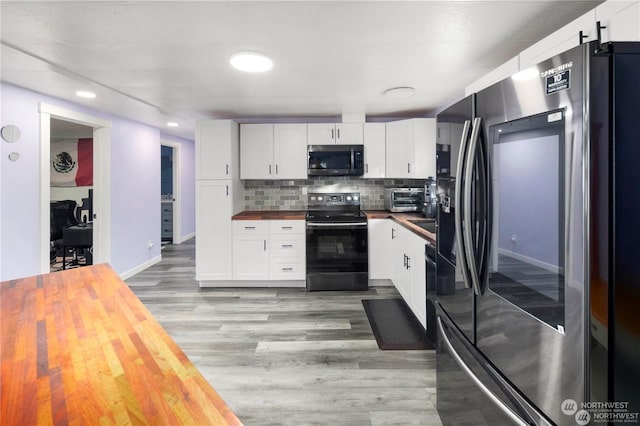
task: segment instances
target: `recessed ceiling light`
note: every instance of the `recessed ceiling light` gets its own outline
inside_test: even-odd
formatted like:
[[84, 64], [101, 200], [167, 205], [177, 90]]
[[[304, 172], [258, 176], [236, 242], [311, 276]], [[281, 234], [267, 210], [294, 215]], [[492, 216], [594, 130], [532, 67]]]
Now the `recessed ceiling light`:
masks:
[[83, 98], [91, 99], [96, 98], [96, 94], [92, 92], [86, 91], [78, 91], [77, 90], [76, 95]]
[[178, 123], [176, 122], [168, 122], [165, 124], [169, 127], [178, 127]]
[[402, 99], [412, 97], [415, 93], [415, 89], [412, 87], [395, 87], [397, 88], [392, 88], [385, 91], [384, 94], [386, 97], [394, 99]]
[[523, 70], [513, 75], [512, 74], [512, 79], [516, 81], [522, 81], [531, 80], [537, 78], [539, 75], [537, 67], [532, 67]]
[[265, 72], [269, 70], [273, 67], [273, 63], [271, 59], [262, 53], [245, 51], [243, 52], [238, 52], [232, 55], [230, 62], [233, 67], [239, 70], [247, 72]]

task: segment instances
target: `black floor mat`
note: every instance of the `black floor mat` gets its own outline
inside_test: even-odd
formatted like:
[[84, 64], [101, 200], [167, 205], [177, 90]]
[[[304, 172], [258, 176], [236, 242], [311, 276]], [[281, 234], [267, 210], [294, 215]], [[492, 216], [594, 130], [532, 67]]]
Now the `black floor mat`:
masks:
[[362, 302], [373, 332], [379, 347], [382, 350], [416, 350], [435, 349], [434, 345], [429, 341], [421, 325], [403, 299], [364, 299]]

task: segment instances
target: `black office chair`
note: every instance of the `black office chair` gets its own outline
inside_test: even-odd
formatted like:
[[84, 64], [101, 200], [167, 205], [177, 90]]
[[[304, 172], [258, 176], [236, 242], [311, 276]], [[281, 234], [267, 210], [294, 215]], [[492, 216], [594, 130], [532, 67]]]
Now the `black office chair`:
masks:
[[80, 223], [75, 216], [77, 203], [73, 200], [66, 200], [62, 201], [50, 202], [50, 260], [54, 262], [58, 254], [62, 254], [62, 249], [63, 229], [68, 227], [77, 225]]
[[[51, 244], [50, 255], [50, 260], [53, 264], [58, 256], [62, 255], [62, 269], [66, 269], [69, 266], [74, 266], [81, 265], [79, 255], [84, 259], [84, 265], [88, 265], [92, 264], [92, 226], [85, 223], [79, 220], [80, 212], [75, 201], [71, 200], [51, 202], [50, 231], [50, 240]], [[73, 253], [71, 261], [67, 263], [67, 254]]]

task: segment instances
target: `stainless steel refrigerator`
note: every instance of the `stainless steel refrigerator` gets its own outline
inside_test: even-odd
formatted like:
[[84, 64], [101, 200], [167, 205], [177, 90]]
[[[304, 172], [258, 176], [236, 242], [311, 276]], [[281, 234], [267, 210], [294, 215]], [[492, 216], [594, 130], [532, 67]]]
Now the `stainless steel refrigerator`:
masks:
[[438, 318], [437, 407], [444, 424], [500, 425], [505, 424], [620, 424], [634, 419], [640, 408], [640, 182], [640, 43], [609, 43], [602, 45], [595, 42], [584, 44], [493, 85], [438, 114], [438, 127], [446, 136], [438, 146], [437, 173], [437, 248], [435, 296], [428, 299]]

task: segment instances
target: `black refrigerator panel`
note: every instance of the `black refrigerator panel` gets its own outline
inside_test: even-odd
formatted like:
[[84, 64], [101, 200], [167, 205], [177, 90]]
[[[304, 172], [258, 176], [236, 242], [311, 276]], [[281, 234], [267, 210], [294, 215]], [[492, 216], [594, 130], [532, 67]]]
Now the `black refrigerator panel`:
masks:
[[[585, 136], [583, 127], [584, 83], [589, 74], [588, 57], [592, 45], [583, 45], [536, 65], [526, 73], [519, 73], [476, 94], [476, 138], [487, 158], [486, 191], [481, 188], [465, 198], [465, 202], [486, 196], [487, 220], [485, 232], [467, 215], [464, 225], [469, 263], [476, 263], [478, 274], [470, 274], [475, 288], [476, 347], [529, 400], [558, 425], [575, 425], [575, 420], [561, 411], [561, 402], [570, 398], [580, 404], [587, 401], [585, 374], [587, 363], [585, 344], [585, 270], [589, 260], [585, 258], [585, 197]], [[474, 189], [483, 180], [472, 181]], [[470, 155], [468, 163], [477, 168]], [[478, 168], [477, 175], [485, 173]]]
[[496, 426], [527, 425], [550, 426], [550, 422], [505, 380], [469, 341], [462, 336], [449, 317], [437, 302], [438, 313], [437, 326], [438, 335], [436, 356], [437, 368], [437, 407], [443, 426], [473, 425], [478, 426]]
[[640, 379], [640, 252], [638, 241], [640, 233], [640, 138], [638, 134], [638, 119], [640, 111], [640, 44], [620, 43], [610, 45], [612, 77], [613, 131], [613, 166], [612, 170], [613, 198], [612, 236], [610, 257], [615, 258], [612, 268], [613, 300], [610, 318], [613, 328], [610, 332], [613, 342], [609, 342], [610, 362], [613, 372], [613, 386], [610, 400], [628, 402], [627, 413], [640, 413], [640, 394], [638, 390]]

